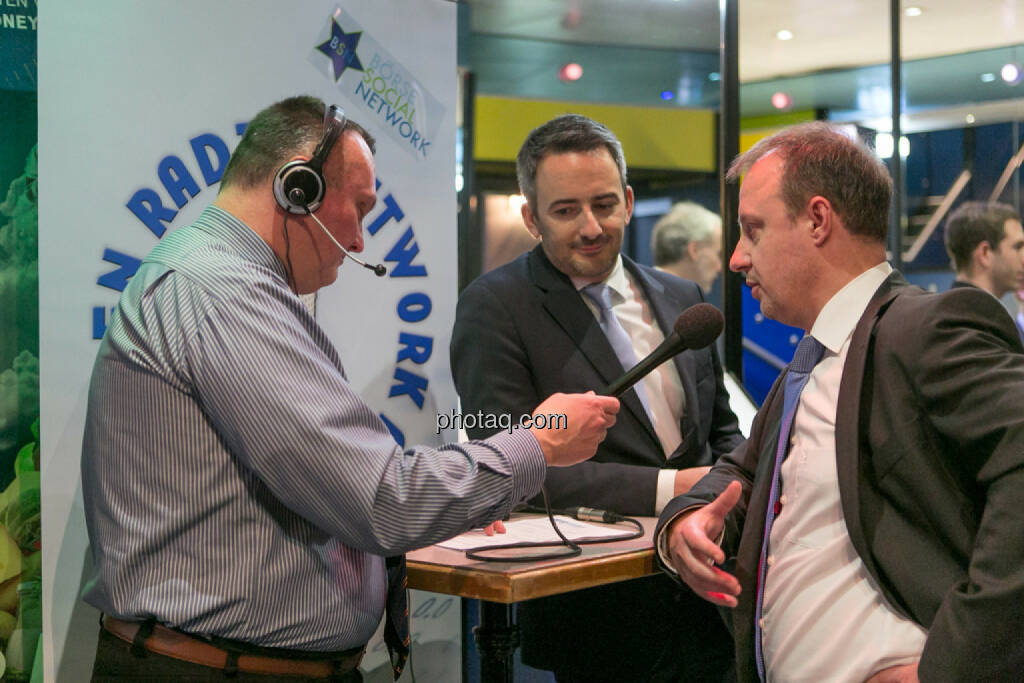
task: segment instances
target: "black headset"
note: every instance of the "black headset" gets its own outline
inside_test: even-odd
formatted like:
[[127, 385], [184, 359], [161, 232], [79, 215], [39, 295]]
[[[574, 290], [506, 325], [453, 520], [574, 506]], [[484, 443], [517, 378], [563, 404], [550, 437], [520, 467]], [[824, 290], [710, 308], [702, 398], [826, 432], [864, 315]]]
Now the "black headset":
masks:
[[346, 123], [344, 112], [337, 105], [331, 105], [325, 113], [323, 134], [310, 160], [295, 160], [285, 163], [276, 173], [273, 183], [273, 190], [276, 201], [282, 208], [291, 213], [304, 215], [316, 210], [323, 200], [326, 188], [322, 167], [335, 143], [342, 133]]

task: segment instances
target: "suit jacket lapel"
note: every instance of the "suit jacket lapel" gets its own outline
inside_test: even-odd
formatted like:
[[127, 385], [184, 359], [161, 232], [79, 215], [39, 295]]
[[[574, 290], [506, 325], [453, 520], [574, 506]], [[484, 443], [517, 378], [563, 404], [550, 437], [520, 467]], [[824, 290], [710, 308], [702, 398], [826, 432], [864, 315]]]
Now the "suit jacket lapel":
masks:
[[[563, 329], [593, 366], [606, 385], [623, 375], [622, 365], [593, 315], [567, 276], [554, 267], [543, 252], [542, 247], [538, 246], [531, 253], [528, 260], [530, 276], [536, 286], [545, 292], [544, 307], [553, 318]], [[647, 415], [635, 392], [629, 390], [620, 399], [623, 406], [627, 408], [644, 428], [660, 450], [660, 444]]]
[[883, 283], [873, 296], [854, 330], [843, 371], [837, 405], [836, 428], [836, 451], [838, 480], [843, 513], [852, 544], [871, 574], [877, 578], [879, 573], [869, 549], [861, 518], [862, 506], [859, 473], [862, 465], [859, 441], [862, 431], [860, 423], [868, 417], [861, 414], [863, 386], [868, 357], [876, 324], [885, 310], [908, 284], [901, 274], [894, 271]]
[[764, 418], [754, 429], [745, 445], [746, 449], [755, 449], [757, 457], [752, 487], [743, 518], [741, 536], [735, 551], [736, 560], [734, 573], [742, 588], [737, 606], [732, 612], [734, 638], [738, 648], [738, 680], [757, 680], [757, 669], [755, 660], [754, 627], [759, 563], [775, 456], [778, 444], [784, 401], [783, 389], [785, 376], [783, 372], [776, 380], [759, 412]]

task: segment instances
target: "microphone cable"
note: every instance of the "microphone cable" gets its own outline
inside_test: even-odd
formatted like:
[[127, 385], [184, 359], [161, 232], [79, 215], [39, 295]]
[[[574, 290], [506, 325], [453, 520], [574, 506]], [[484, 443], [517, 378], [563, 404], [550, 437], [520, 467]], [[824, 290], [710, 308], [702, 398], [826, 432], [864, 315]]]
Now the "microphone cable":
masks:
[[285, 239], [285, 246], [286, 252], [285, 256], [286, 264], [286, 277], [288, 285], [295, 292], [297, 289], [297, 284], [294, 279], [293, 270], [290, 254], [290, 239], [288, 231], [288, 220], [289, 212], [286, 211], [284, 217], [283, 228]]
[[[636, 539], [644, 535], [643, 526], [638, 520], [609, 511], [602, 511], [579, 507], [572, 510], [558, 510], [558, 514], [565, 514], [582, 521], [593, 521], [606, 523], [625, 522], [636, 526], [636, 531], [628, 535], [609, 538], [581, 539], [574, 541], [568, 538], [557, 525], [551, 508], [546, 487], [542, 486], [541, 491], [545, 508], [527, 508], [527, 511], [540, 511], [546, 513], [552, 527], [561, 540], [561, 543], [545, 541], [511, 543], [464, 550], [466, 558], [474, 561], [519, 563], [576, 557], [582, 553], [581, 545], [587, 545]], [[567, 550], [560, 552], [549, 552], [537, 554], [493, 557], [486, 554], [492, 551], [520, 548], [560, 547], [565, 546]]]

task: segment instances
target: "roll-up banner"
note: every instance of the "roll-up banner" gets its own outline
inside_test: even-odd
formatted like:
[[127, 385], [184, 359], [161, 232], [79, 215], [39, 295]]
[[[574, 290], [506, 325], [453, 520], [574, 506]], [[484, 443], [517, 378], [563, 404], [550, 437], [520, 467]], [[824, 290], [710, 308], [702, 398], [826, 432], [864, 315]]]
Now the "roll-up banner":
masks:
[[[318, 293], [316, 315], [338, 349], [351, 383], [381, 416], [399, 442], [435, 444], [453, 434], [435, 435], [436, 414], [456, 407], [446, 358], [457, 288], [455, 192], [456, 5], [444, 0], [218, 0], [103, 0], [50, 0], [39, 5], [39, 243], [43, 637], [46, 680], [87, 681], [95, 647], [98, 614], [78, 598], [90, 570], [80, 486], [80, 451], [90, 369], [113, 306], [143, 257], [169, 232], [193, 221], [216, 196], [220, 177], [249, 117], [271, 103], [295, 94], [311, 94], [338, 105], [377, 138], [378, 204], [365, 221], [365, 260], [388, 265], [388, 277], [378, 278], [347, 260], [336, 283]], [[460, 611], [457, 599], [414, 593], [412, 607], [418, 677], [430, 669], [439, 680], [459, 680]], [[362, 667], [373, 677], [387, 667], [384, 646], [375, 638]]]

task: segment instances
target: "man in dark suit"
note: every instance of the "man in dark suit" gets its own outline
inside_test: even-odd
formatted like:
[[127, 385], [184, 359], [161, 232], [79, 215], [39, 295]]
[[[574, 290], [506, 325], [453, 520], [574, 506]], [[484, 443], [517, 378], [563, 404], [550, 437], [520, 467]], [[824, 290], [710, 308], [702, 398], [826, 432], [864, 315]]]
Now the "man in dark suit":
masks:
[[1024, 421], [1024, 351], [1011, 321], [995, 298], [972, 287], [931, 295], [911, 286], [885, 263], [886, 229], [892, 185], [885, 167], [863, 146], [823, 123], [810, 123], [787, 129], [761, 142], [734, 162], [727, 177], [734, 181], [745, 172], [738, 211], [742, 233], [729, 268], [743, 274], [767, 316], [809, 331], [790, 367], [776, 383], [755, 420], [749, 442], [721, 459], [691, 491], [670, 503], [660, 518], [655, 539], [663, 562], [698, 593], [732, 611], [739, 681], [1018, 681], [1024, 666], [1024, 507]]
[[999, 298], [1011, 291], [1015, 291], [1024, 286], [1024, 231], [1022, 227], [1020, 214], [1009, 205], [997, 202], [970, 201], [962, 204], [947, 218], [944, 242], [957, 275], [952, 287], [978, 287]]
[[[464, 412], [519, 416], [554, 391], [601, 390], [661, 342], [681, 311], [704, 300], [698, 285], [635, 263], [620, 254], [623, 233], [634, 205], [620, 143], [607, 127], [581, 116], [566, 114], [538, 127], [525, 140], [517, 161], [518, 181], [527, 201], [522, 210], [526, 226], [542, 244], [516, 260], [477, 279], [460, 295], [451, 348], [451, 365]], [[662, 575], [525, 603], [518, 609], [525, 663], [554, 671], [559, 681], [720, 680], [731, 660], [731, 643], [721, 620], [709, 606]], [[553, 508], [581, 505], [610, 509], [626, 514], [652, 515], [701, 476], [716, 457], [743, 442], [723, 387], [721, 365], [712, 347], [680, 354], [622, 397], [619, 417], [592, 463], [560, 472], [549, 467], [546, 484]], [[470, 430], [471, 436], [483, 436], [485, 429]], [[606, 302], [593, 288], [605, 288]]]

